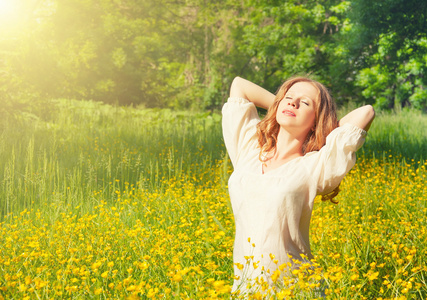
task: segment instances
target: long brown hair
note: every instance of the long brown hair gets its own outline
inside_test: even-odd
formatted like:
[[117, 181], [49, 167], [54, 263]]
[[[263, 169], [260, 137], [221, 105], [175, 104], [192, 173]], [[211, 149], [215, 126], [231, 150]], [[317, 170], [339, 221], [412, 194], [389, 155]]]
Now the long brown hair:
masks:
[[[332, 130], [338, 126], [338, 121], [336, 113], [336, 105], [326, 87], [320, 83], [306, 77], [293, 77], [284, 82], [277, 92], [274, 102], [269, 108], [267, 114], [263, 120], [257, 124], [257, 129], [258, 141], [260, 149], [260, 160], [264, 162], [268, 160], [267, 154], [276, 151], [277, 136], [279, 132], [280, 126], [277, 122], [276, 115], [279, 104], [282, 100], [287, 92], [295, 83], [302, 82], [307, 82], [313, 85], [318, 90], [318, 94], [315, 100], [316, 105], [315, 122], [314, 128], [307, 136], [303, 144], [302, 150], [303, 154], [313, 151], [319, 150], [326, 144], [326, 138]], [[331, 200], [332, 203], [338, 203], [332, 199], [339, 193], [339, 186], [330, 193], [322, 196], [323, 201]]]

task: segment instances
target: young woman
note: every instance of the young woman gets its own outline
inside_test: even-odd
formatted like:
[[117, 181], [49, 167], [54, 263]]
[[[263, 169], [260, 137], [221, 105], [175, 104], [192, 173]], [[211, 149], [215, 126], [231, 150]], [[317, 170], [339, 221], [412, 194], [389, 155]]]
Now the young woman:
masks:
[[[282, 278], [289, 275], [282, 267], [288, 265], [292, 268], [298, 268], [297, 262], [308, 262], [312, 257], [309, 241], [309, 225], [315, 196], [320, 194], [326, 199], [332, 199], [338, 192], [338, 186], [345, 175], [355, 164], [355, 153], [364, 143], [366, 133], [375, 115], [373, 108], [369, 105], [358, 108], [338, 121], [335, 110], [335, 105], [327, 90], [322, 84], [304, 77], [291, 78], [282, 85], [276, 95], [247, 80], [236, 77], [231, 85], [230, 97], [223, 108], [223, 132], [225, 144], [234, 169], [229, 181], [229, 192], [235, 220], [235, 238], [233, 255], [235, 279], [232, 292], [242, 294], [256, 291], [261, 281], [272, 286]], [[262, 122], [259, 118], [255, 105], [269, 110]]]

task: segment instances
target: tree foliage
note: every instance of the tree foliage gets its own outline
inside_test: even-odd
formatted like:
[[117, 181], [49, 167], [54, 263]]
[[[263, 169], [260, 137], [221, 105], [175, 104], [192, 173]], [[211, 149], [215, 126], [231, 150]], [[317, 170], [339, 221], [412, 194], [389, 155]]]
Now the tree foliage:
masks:
[[12, 107], [19, 102], [43, 98], [59, 98], [90, 99], [124, 105], [143, 105], [149, 107], [162, 107], [212, 109], [219, 108], [226, 99], [230, 82], [237, 74], [254, 81], [274, 92], [283, 80], [291, 76], [308, 74], [328, 86], [339, 103], [351, 101], [372, 103], [382, 108], [406, 106], [425, 109], [427, 105], [426, 79], [427, 43], [427, 3], [415, 0], [393, 0], [379, 1], [357, 0], [346, 1], [338, 0], [289, 0], [285, 1], [269, 0], [212, 0], [67, 0], [20, 0], [15, 7], [15, 14], [7, 17], [0, 15], [0, 87], [4, 106]]
[[281, 82], [294, 75], [310, 75], [331, 87], [333, 81], [329, 72], [329, 67], [336, 55], [334, 37], [345, 25], [345, 12], [348, 6], [348, 2], [344, 2], [331, 0], [321, 3], [311, 0], [303, 1], [248, 1], [247, 8], [249, 12], [244, 29], [243, 41], [240, 45], [242, 52], [246, 53], [249, 58], [246, 71], [252, 79], [274, 90]]
[[412, 0], [408, 1], [398, 0], [377, 1], [353, 0], [353, 12], [352, 17], [357, 29], [357, 35], [360, 41], [359, 47], [360, 51], [359, 57], [363, 62], [363, 66], [359, 71], [356, 77], [356, 84], [362, 88], [362, 95], [367, 99], [371, 99], [378, 107], [387, 108], [406, 106], [411, 106], [417, 108], [427, 108], [427, 92], [425, 88], [427, 83], [427, 2]]

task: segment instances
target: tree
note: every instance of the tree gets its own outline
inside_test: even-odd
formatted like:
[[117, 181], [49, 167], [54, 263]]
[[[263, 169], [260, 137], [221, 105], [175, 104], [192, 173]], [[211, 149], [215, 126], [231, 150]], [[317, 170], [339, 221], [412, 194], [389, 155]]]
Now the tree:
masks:
[[318, 1], [314, 0], [261, 0], [213, 0], [95, 0], [22, 0], [21, 8], [26, 20], [13, 30], [5, 26], [0, 26], [0, 88], [4, 98], [60, 98], [91, 99], [112, 103], [176, 108], [217, 109], [226, 100], [230, 83], [235, 76], [240, 75], [256, 82], [274, 92], [282, 81], [294, 75], [309, 75], [329, 87], [339, 104], [349, 101], [375, 103], [377, 107], [388, 108], [404, 105], [420, 108], [426, 108], [426, 87], [427, 27], [427, 3], [416, 0], [389, 0], [381, 1], [353, 0], [349, 1], [335, 0]]
[[336, 86], [332, 86], [334, 79], [328, 71], [329, 66], [335, 55], [336, 42], [335, 37], [345, 26], [345, 12], [349, 2], [333, 1], [334, 0], [321, 2], [310, 0], [303, 1], [246, 1], [247, 21], [242, 29], [244, 33], [240, 43], [240, 48], [249, 58], [245, 65], [243, 72], [247, 74], [249, 78], [261, 84], [274, 92], [278, 85], [286, 79], [295, 75], [310, 75], [337, 91]]
[[405, 106], [411, 106], [417, 108], [427, 108], [427, 92], [425, 88], [427, 81], [427, 2], [412, 0], [408, 1], [398, 0], [377, 1], [353, 0], [351, 17], [357, 28], [355, 32], [360, 44], [356, 58], [361, 64], [356, 79], [356, 84], [362, 88], [362, 95], [369, 101], [374, 101], [378, 108], [389, 108]]
[[26, 90], [40, 97], [90, 99], [99, 100], [110, 103], [131, 104], [143, 104], [147, 106], [166, 106], [169, 98], [179, 93], [180, 86], [172, 83], [183, 71], [186, 62], [183, 53], [187, 52], [188, 47], [184, 40], [179, 38], [184, 29], [180, 23], [169, 22], [176, 19], [174, 12], [178, 10], [179, 3], [173, 3], [166, 1], [132, 0], [113, 1], [105, 0], [77, 0], [61, 1], [38, 1], [34, 10], [21, 30], [7, 40], [2, 40], [0, 45], [3, 56], [2, 70], [4, 86], [9, 86], [14, 81], [14, 90], [8, 89], [9, 93], [17, 93], [17, 90]]

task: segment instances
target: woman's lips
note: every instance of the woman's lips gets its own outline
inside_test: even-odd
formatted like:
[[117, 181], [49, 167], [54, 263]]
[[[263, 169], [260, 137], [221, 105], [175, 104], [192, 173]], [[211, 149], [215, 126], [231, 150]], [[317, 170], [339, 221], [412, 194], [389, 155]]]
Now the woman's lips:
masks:
[[291, 112], [293, 111], [288, 110], [285, 110], [281, 112], [286, 115], [295, 117], [296, 116], [295, 113]]

